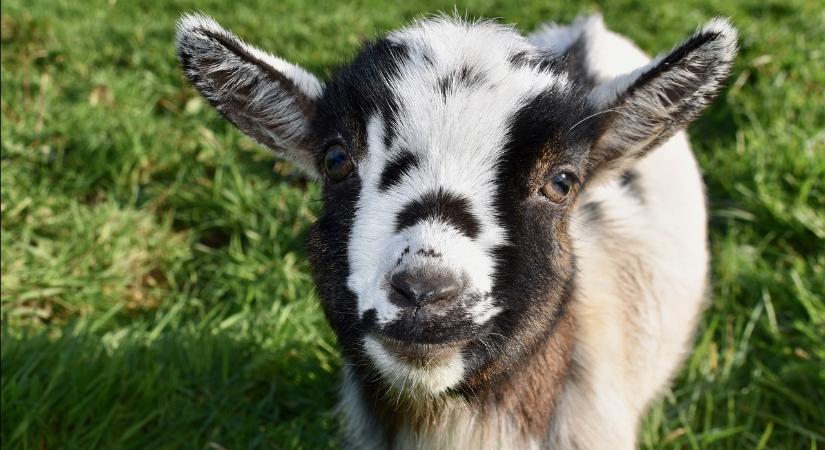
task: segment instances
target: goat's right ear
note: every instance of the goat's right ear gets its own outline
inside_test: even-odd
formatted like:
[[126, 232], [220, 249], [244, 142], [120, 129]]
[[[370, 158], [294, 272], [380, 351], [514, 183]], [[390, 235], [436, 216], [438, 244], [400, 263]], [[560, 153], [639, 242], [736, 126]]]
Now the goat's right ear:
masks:
[[695, 119], [721, 90], [730, 71], [737, 51], [737, 31], [726, 19], [717, 18], [704, 25], [692, 36], [667, 53], [661, 55], [645, 66], [599, 85], [591, 92], [589, 100], [592, 105], [606, 114], [601, 117], [607, 119], [606, 128], [591, 150], [590, 157], [591, 170], [597, 174], [616, 173], [624, 167], [658, 146]]
[[187, 77], [207, 100], [224, 116], [246, 134], [294, 163], [305, 172], [315, 178], [319, 178], [308, 137], [310, 119], [323, 89], [322, 83], [313, 75], [299, 67], [246, 44], [209, 17], [197, 14], [184, 15], [178, 22], [176, 40], [178, 57]]

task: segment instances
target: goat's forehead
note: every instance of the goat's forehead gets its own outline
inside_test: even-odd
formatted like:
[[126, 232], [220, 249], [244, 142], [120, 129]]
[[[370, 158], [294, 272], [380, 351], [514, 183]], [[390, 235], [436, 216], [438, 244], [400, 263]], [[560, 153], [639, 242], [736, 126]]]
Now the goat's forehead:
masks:
[[451, 87], [450, 83], [464, 81], [481, 94], [484, 87], [497, 87], [509, 85], [514, 88], [519, 87], [527, 93], [556, 85], [562, 88], [569, 83], [565, 74], [553, 70], [552, 64], [530, 64], [526, 62], [538, 60], [551, 61], [553, 56], [537, 48], [512, 28], [487, 21], [470, 23], [448, 18], [440, 18], [416, 23], [412, 26], [390, 33], [385, 40], [402, 49], [395, 78], [398, 84], [422, 89], [434, 81], [442, 94]]
[[[345, 67], [329, 84], [330, 110], [324, 113], [335, 115], [339, 109], [348, 114], [355, 113], [358, 117], [344, 125], [352, 127], [357, 122], [366, 141], [380, 134], [382, 145], [365, 145], [368, 152], [392, 153], [403, 150], [415, 152], [426, 158], [430, 154], [466, 150], [494, 152], [504, 144], [507, 131], [518, 111], [542, 93], [570, 91], [574, 86], [563, 71], [557, 70], [552, 63], [554, 57], [536, 48], [512, 28], [491, 22], [468, 23], [446, 17], [416, 23], [410, 27], [390, 33], [386, 38], [367, 45], [349, 66]], [[384, 124], [382, 128], [370, 125]]]
[[423, 63], [420, 67], [447, 68], [460, 64], [472, 64], [481, 69], [493, 69], [508, 61], [513, 55], [534, 49], [532, 45], [512, 28], [489, 21], [470, 23], [448, 18], [438, 18], [417, 23], [389, 34], [386, 39], [396, 44], [404, 46], [407, 50], [410, 63]]

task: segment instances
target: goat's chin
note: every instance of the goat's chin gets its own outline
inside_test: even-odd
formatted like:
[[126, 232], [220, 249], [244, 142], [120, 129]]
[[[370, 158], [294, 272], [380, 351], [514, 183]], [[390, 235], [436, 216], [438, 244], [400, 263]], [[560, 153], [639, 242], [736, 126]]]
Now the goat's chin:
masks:
[[400, 354], [392, 349], [392, 345], [384, 340], [368, 334], [364, 341], [364, 350], [384, 382], [396, 395], [415, 400], [424, 400], [439, 396], [452, 387], [456, 386], [463, 380], [465, 369], [460, 346], [450, 347], [445, 347], [434, 352], [428, 357], [422, 356], [418, 357]]

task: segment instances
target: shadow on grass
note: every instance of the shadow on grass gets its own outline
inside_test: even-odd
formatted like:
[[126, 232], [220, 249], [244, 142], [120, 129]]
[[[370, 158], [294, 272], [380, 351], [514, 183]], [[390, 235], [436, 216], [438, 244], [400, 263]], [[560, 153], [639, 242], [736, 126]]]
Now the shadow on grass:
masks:
[[85, 331], [80, 326], [69, 326], [57, 340], [42, 333], [23, 337], [10, 335], [4, 326], [2, 338], [2, 442], [4, 448], [95, 448], [154, 449], [177, 448], [335, 448], [335, 420], [332, 414], [337, 387], [337, 361], [325, 349], [288, 337], [276, 342], [252, 338], [236, 338], [230, 333], [181, 329], [165, 332], [154, 339], [149, 331], [128, 331], [101, 337]]

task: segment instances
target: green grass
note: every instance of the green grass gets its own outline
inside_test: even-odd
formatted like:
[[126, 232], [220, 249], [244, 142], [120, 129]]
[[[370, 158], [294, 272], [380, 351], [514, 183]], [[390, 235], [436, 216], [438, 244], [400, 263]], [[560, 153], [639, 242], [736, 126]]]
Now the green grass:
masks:
[[[359, 42], [422, 13], [454, 9], [451, 2], [410, 1], [401, 6], [368, 0], [348, 5], [315, 1], [185, 1], [167, 2], [3, 0], [2, 5], [2, 385], [2, 447], [10, 449], [323, 448], [336, 447], [334, 408], [340, 360], [316, 302], [303, 251], [303, 236], [318, 210], [318, 191], [221, 120], [182, 79], [173, 53], [174, 23], [180, 12], [197, 9], [211, 14], [249, 40], [324, 75], [356, 49]], [[482, 0], [457, 7], [473, 16], [499, 17], [529, 30], [548, 18], [566, 22], [580, 12], [601, 10], [611, 28], [635, 38], [647, 52], [662, 52], [713, 15], [730, 15], [741, 31], [741, 52], [729, 88], [690, 133], [706, 178], [711, 207], [711, 245], [713, 253], [713, 302], [702, 322], [695, 349], [670, 392], [652, 408], [641, 433], [642, 448], [712, 448], [825, 449], [825, 48], [825, 9], [808, 0], [738, 0], [724, 3], [694, 0], [666, 4], [637, 0], [574, 4], [541, 0], [510, 2]]]

